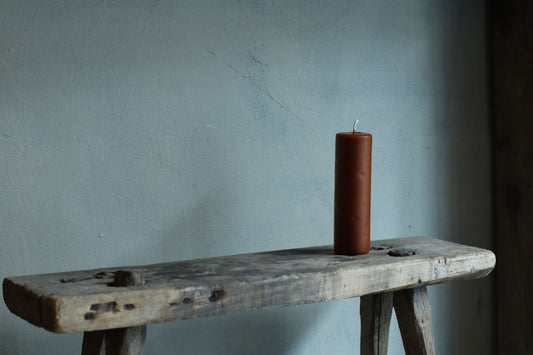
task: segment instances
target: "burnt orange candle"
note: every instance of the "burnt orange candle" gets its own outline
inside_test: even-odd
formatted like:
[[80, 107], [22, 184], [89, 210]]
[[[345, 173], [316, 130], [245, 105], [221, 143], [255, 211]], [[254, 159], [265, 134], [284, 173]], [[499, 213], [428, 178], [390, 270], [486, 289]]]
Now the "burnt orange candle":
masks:
[[370, 134], [356, 131], [357, 120], [354, 124], [353, 132], [339, 133], [336, 136], [335, 165], [334, 226], [334, 250], [336, 254], [348, 255], [367, 254], [370, 249], [370, 228], [371, 176], [372, 137]]

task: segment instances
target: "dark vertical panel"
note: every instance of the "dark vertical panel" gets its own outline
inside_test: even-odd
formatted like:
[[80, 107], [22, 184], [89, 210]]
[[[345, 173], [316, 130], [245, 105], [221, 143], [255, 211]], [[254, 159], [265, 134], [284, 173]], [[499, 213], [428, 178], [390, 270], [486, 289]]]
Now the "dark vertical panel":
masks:
[[500, 354], [529, 354], [533, 346], [533, 158], [533, 2], [526, 0], [494, 0], [492, 4], [492, 75], [493, 93], [495, 180], [496, 208], [497, 265], [498, 329], [498, 350]]

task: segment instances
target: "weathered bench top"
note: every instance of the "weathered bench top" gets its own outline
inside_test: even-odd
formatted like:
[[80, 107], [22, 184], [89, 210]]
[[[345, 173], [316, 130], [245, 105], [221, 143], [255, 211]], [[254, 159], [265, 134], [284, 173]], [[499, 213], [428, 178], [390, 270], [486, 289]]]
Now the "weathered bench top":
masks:
[[[125, 327], [201, 317], [205, 317], [277, 307], [335, 300], [444, 282], [451, 280], [484, 277], [495, 267], [495, 256], [491, 251], [425, 237], [406, 238], [374, 241], [369, 254], [356, 256], [334, 255], [332, 246], [313, 247], [200, 259], [143, 266], [112, 268], [5, 278], [3, 284], [4, 301], [12, 312], [35, 325], [56, 333], [66, 333]], [[142, 285], [123, 287], [111, 286], [117, 270], [135, 271], [145, 279]], [[415, 250], [415, 255], [391, 256], [410, 254]]]

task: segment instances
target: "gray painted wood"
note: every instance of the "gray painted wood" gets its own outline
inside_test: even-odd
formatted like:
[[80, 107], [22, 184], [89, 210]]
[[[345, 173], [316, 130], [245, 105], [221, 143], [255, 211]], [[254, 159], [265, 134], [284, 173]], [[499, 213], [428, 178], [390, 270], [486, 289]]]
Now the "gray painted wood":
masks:
[[[111, 268], [72, 272], [5, 278], [3, 284], [4, 300], [11, 311], [29, 322], [53, 332], [64, 333], [128, 327], [184, 319], [214, 316], [277, 307], [335, 300], [461, 279], [484, 277], [494, 268], [495, 256], [491, 251], [425, 237], [405, 238], [375, 241], [369, 254], [353, 256], [334, 255], [332, 246], [326, 246], [246, 254], [133, 267]], [[122, 287], [111, 287], [116, 270], [136, 271], [145, 280], [145, 285]], [[389, 249], [414, 249], [416, 254], [400, 257], [388, 255]]]
[[361, 339], [360, 343], [361, 355], [386, 355], [388, 348], [389, 330], [393, 305], [393, 292], [385, 292], [377, 294], [362, 296], [360, 304], [361, 326]]
[[398, 322], [406, 355], [434, 355], [435, 353], [431, 313], [426, 286], [416, 288], [403, 290], [394, 292], [393, 304]]

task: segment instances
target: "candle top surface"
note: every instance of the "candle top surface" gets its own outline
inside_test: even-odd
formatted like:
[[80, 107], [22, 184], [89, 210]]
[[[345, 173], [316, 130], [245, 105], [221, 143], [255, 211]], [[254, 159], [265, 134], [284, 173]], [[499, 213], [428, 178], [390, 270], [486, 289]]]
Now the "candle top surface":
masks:
[[342, 136], [372, 136], [370, 135], [372, 134], [358, 131], [353, 132], [354, 131], [350, 132], [341, 132], [337, 133], [337, 136], [341, 135]]

